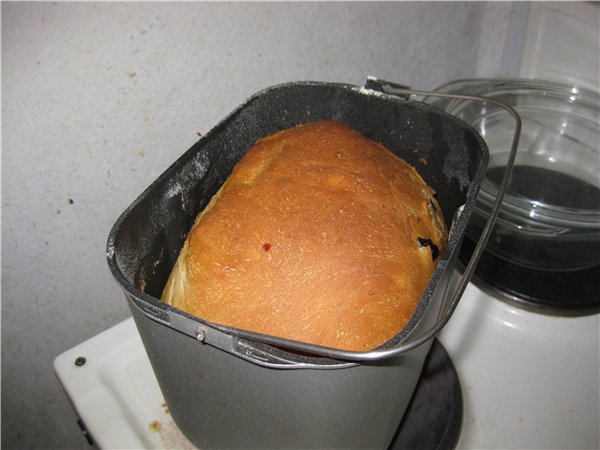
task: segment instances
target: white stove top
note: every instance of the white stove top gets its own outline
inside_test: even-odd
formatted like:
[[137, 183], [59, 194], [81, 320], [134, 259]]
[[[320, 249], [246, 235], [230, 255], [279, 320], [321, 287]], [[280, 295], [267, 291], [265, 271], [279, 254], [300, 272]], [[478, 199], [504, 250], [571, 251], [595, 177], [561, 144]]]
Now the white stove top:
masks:
[[509, 305], [470, 284], [451, 320], [439, 336], [457, 369], [462, 385], [464, 406], [463, 431], [459, 445], [463, 448], [543, 448], [579, 448], [600, 449], [600, 339], [600, 315], [580, 317], [554, 317], [526, 311]]
[[[454, 315], [439, 337], [456, 367], [462, 385], [464, 416], [458, 448], [480, 449], [487, 448], [600, 448], [600, 355], [599, 316], [571, 317], [553, 317], [517, 309], [489, 295], [472, 284], [467, 288]], [[130, 318], [58, 356], [54, 364], [57, 374], [76, 410], [98, 447], [106, 449], [128, 448], [145, 449], [158, 448], [193, 449], [171, 419], [134, 323]], [[85, 363], [79, 366], [74, 363], [80, 357], [85, 357]]]

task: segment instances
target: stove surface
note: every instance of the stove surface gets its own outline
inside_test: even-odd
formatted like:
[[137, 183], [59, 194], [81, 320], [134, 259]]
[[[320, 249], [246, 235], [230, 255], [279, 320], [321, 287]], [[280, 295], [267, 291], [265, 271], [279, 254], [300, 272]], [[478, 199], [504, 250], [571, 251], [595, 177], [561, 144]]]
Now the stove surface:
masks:
[[458, 445], [462, 448], [600, 448], [600, 393], [599, 314], [576, 317], [554, 316], [528, 311], [511, 305], [485, 292], [471, 283], [465, 292], [451, 320], [438, 336], [447, 350], [461, 378], [464, 404], [463, 431]]
[[[599, 315], [580, 317], [553, 317], [520, 310], [493, 297], [471, 284], [463, 296], [451, 320], [438, 338], [450, 356], [459, 375], [463, 398], [463, 416], [458, 448], [599, 448], [600, 401], [599, 384]], [[55, 370], [78, 414], [98, 448], [157, 448], [190, 449], [194, 448], [180, 432], [170, 416], [134, 323], [130, 318], [58, 356], [54, 362]]]
[[66, 392], [95, 445], [102, 449], [130, 448], [135, 449], [191, 449], [195, 448], [182, 434], [172, 420], [133, 320], [129, 318], [69, 350], [57, 357], [54, 362], [54, 368]]

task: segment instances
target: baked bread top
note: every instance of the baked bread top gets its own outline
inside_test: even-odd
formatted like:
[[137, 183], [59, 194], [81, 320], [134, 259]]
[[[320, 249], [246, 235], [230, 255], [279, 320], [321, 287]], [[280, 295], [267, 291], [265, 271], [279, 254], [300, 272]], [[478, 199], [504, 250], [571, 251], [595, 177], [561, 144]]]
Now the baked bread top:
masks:
[[345, 350], [365, 351], [381, 345], [396, 335], [410, 319], [433, 272], [437, 258], [447, 242], [447, 228], [433, 193], [414, 168], [388, 150], [340, 122], [325, 121], [300, 125], [259, 140], [239, 162], [223, 186], [199, 215], [190, 231], [164, 290], [162, 299], [173, 306], [210, 322], [270, 335]]

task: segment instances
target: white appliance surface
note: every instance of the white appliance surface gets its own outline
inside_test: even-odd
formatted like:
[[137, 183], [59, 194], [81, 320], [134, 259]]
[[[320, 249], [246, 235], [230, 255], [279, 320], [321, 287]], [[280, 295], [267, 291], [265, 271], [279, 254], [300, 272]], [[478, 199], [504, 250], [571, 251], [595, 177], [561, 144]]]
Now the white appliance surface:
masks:
[[[65, 352], [58, 356], [54, 362], [54, 368], [80, 419], [84, 423], [96, 446], [103, 449], [195, 449], [181, 433], [171, 418], [142, 343], [132, 318], [129, 318]], [[78, 366], [74, 362], [81, 357], [85, 357], [85, 364]]]
[[439, 337], [449, 354], [458, 372], [463, 393], [463, 430], [459, 443], [459, 448], [490, 449], [524, 448], [531, 449], [585, 448], [590, 449], [600, 448], [600, 361], [599, 340], [600, 318], [598, 314], [579, 317], [550, 316], [514, 307], [470, 283], [453, 316]]
[[[599, 316], [569, 317], [548, 316], [516, 308], [470, 284], [452, 318], [439, 337], [456, 367], [461, 382], [463, 398], [463, 421], [458, 448], [478, 449], [521, 448], [600, 448], [600, 407]], [[171, 419], [134, 323], [130, 318], [56, 357], [54, 365], [58, 376], [82, 421], [98, 446], [105, 449], [132, 448], [140, 449], [161, 448], [181, 449], [194, 448], [185, 438]], [[77, 366], [75, 362], [78, 357], [86, 357], [85, 365]]]

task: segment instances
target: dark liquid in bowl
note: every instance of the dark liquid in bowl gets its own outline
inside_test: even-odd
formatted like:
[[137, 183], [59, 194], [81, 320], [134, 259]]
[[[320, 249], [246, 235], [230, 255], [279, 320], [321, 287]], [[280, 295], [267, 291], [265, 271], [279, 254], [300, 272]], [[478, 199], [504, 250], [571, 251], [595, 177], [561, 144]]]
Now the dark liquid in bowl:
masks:
[[[575, 177], [551, 170], [525, 165], [514, 165], [509, 186], [509, 191], [514, 194], [538, 201], [545, 204], [576, 209], [583, 209], [600, 210], [600, 189], [586, 182]], [[486, 176], [491, 180], [499, 184], [504, 173], [505, 167], [501, 166], [489, 169]]]
[[[474, 277], [484, 283], [508, 294], [516, 301], [550, 310], [559, 314], [580, 314], [596, 313], [600, 307], [600, 294], [597, 285], [600, 274], [600, 240], [591, 238], [587, 235], [570, 234], [568, 238], [539, 237], [515, 234], [510, 230], [496, 225], [489, 240], [496, 249], [502, 248], [502, 255], [496, 252], [486, 251], [478, 263]], [[514, 166], [509, 190], [513, 193], [551, 205], [569, 208], [600, 210], [600, 189], [577, 178], [550, 170], [529, 166]], [[460, 259], [466, 265], [476, 243], [467, 235], [461, 249]], [[488, 170], [487, 177], [500, 184], [505, 167], [495, 167]], [[472, 236], [479, 236], [483, 225], [473, 220], [469, 225]]]
[[[497, 222], [488, 241], [487, 251], [512, 264], [537, 270], [561, 272], [579, 270], [600, 264], [600, 232], [586, 228], [566, 228], [560, 232], [551, 231], [541, 232], [507, 226]], [[513, 169], [509, 191], [513, 194], [535, 199], [540, 202], [557, 207], [600, 210], [600, 189], [578, 178], [550, 170], [524, 165], [516, 165]], [[477, 238], [481, 233], [484, 223], [482, 217], [472, 217], [466, 232], [472, 238]], [[487, 172], [487, 177], [493, 181], [500, 182], [505, 169], [504, 167], [494, 167]]]

